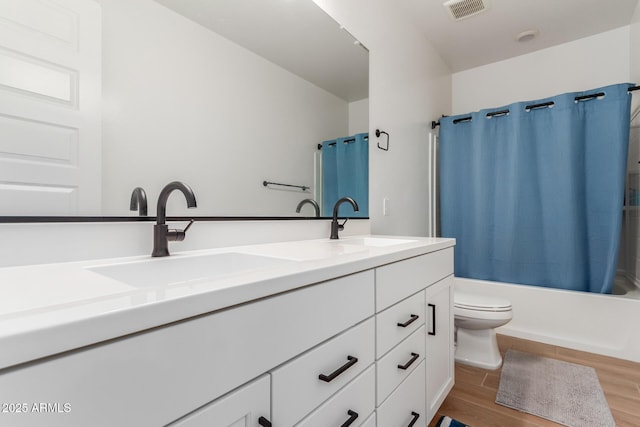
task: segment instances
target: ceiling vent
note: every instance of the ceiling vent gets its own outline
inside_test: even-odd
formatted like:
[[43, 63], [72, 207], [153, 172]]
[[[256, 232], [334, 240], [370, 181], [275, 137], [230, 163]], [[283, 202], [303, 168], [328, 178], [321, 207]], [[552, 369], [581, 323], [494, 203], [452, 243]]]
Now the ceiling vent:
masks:
[[489, 0], [448, 0], [443, 4], [449, 12], [452, 18], [456, 21], [468, 18], [483, 12], [489, 9]]

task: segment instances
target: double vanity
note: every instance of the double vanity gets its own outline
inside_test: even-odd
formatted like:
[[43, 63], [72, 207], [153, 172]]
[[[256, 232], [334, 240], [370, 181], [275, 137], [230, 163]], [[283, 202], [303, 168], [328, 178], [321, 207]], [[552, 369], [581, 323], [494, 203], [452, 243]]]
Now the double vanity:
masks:
[[23, 426], [295, 426], [344, 426], [387, 427], [426, 426], [452, 387], [454, 359], [453, 326], [453, 239], [371, 236], [297, 241], [184, 252], [161, 258], [140, 257], [17, 267], [0, 269], [0, 425]]

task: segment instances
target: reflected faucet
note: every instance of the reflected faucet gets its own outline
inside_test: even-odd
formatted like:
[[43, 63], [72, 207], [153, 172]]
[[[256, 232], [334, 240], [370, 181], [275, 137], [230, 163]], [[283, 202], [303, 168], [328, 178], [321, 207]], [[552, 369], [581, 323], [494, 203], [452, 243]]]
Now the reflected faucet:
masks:
[[344, 229], [344, 224], [346, 223], [347, 219], [341, 224], [339, 224], [337, 219], [339, 206], [345, 202], [349, 202], [352, 206], [355, 212], [359, 211], [358, 205], [355, 200], [350, 197], [343, 197], [336, 202], [333, 209], [333, 217], [331, 225], [331, 232], [330, 239], [339, 239], [338, 232]]
[[134, 211], [138, 210], [140, 216], [147, 216], [148, 214], [147, 202], [147, 198], [145, 190], [141, 187], [136, 187], [133, 191], [131, 195], [130, 206], [130, 210]]
[[194, 221], [193, 218], [184, 230], [169, 229], [166, 223], [166, 207], [169, 195], [175, 190], [180, 190], [184, 195], [186, 199], [188, 208], [196, 208], [197, 206], [195, 197], [192, 189], [184, 183], [175, 181], [166, 185], [161, 192], [158, 199], [157, 210], [157, 222], [154, 226], [154, 244], [152, 256], [157, 257], [169, 256], [168, 245], [168, 241], [183, 241], [186, 235], [186, 231], [190, 228]]
[[302, 207], [306, 204], [310, 204], [314, 207], [315, 213], [315, 217], [319, 217], [320, 215], [320, 208], [318, 204], [315, 200], [311, 199], [305, 199], [301, 201], [300, 201], [296, 209], [296, 213], [300, 213]]

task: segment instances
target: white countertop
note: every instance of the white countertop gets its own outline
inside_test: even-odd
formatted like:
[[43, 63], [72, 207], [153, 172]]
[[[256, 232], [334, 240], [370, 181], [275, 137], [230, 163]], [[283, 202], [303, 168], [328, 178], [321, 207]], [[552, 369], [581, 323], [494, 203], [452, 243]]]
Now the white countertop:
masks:
[[[380, 239], [405, 239], [411, 241], [385, 246], [370, 246], [356, 243], [358, 236], [352, 236], [338, 240], [323, 239], [243, 246], [175, 253], [166, 258], [151, 258], [147, 256], [53, 264], [0, 268], [0, 369], [119, 337], [283, 292], [453, 246], [455, 239], [384, 236], [374, 236]], [[157, 286], [133, 286], [90, 270], [95, 267], [145, 261], [151, 266], [181, 258], [224, 253], [237, 253], [279, 258], [284, 261], [269, 266], [210, 279], [206, 278]]]

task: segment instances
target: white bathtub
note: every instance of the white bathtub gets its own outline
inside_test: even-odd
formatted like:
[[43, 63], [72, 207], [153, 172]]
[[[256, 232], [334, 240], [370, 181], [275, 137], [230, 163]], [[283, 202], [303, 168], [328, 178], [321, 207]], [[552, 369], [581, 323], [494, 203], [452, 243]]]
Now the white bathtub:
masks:
[[569, 291], [539, 287], [468, 279], [455, 278], [455, 290], [504, 297], [511, 301], [513, 308], [513, 320], [497, 330], [498, 333], [620, 358], [640, 362], [640, 300], [623, 296], [594, 294], [583, 292]]

